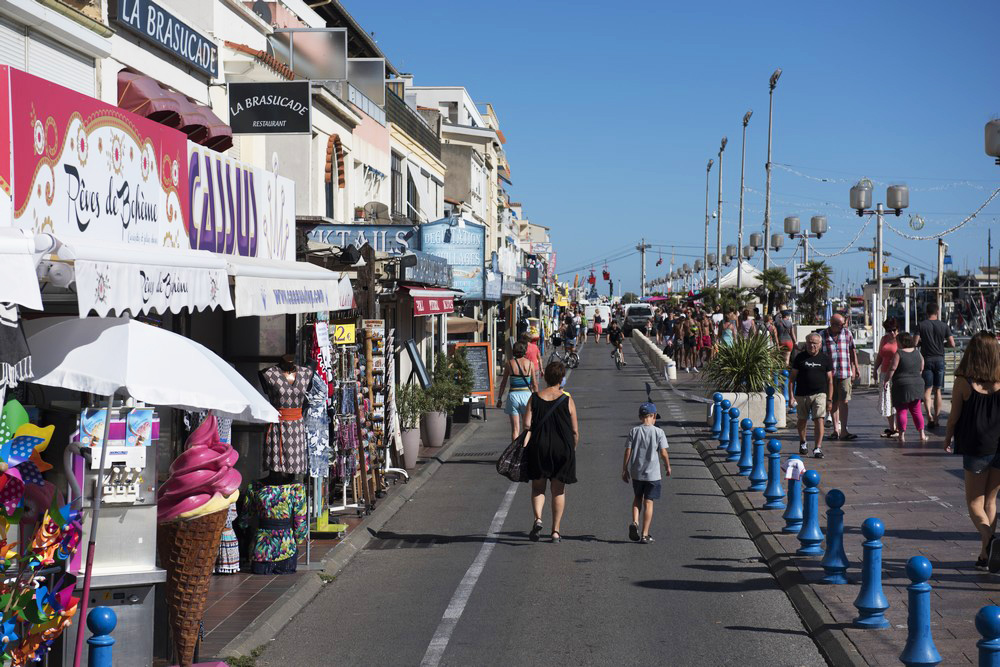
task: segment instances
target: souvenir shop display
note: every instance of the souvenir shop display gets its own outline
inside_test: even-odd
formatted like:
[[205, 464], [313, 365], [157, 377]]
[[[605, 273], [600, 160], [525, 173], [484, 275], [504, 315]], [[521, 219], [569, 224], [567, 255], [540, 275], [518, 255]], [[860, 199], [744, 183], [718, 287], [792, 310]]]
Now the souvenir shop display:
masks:
[[295, 483], [293, 475], [273, 472], [263, 480], [254, 480], [247, 489], [245, 503], [247, 517], [257, 517], [257, 527], [251, 550], [250, 565], [252, 574], [287, 574], [296, 572], [298, 556], [298, 544], [307, 540], [309, 533], [305, 487], [300, 483]]
[[[3, 580], [0, 584], [0, 601], [6, 601], [0, 615], [0, 664], [17, 666], [43, 662], [56, 640], [71, 623], [79, 608], [79, 598], [73, 596], [77, 578], [71, 573], [71, 562], [79, 547], [82, 536], [82, 512], [62, 503], [61, 495], [52, 484], [43, 480], [42, 473], [52, 468], [39, 455], [47, 448], [54, 430], [53, 426], [42, 428], [30, 423], [27, 412], [16, 399], [5, 404], [0, 417], [0, 458], [5, 466], [0, 482], [0, 572]], [[19, 532], [23, 542], [12, 540]]]
[[192, 664], [213, 569], [217, 559], [223, 530], [229, 516], [229, 510], [238, 499], [242, 476], [234, 467], [239, 454], [219, 438], [218, 425], [215, 416], [209, 415], [187, 440], [185, 451], [170, 465], [168, 478], [157, 491], [157, 545], [161, 566], [167, 571], [166, 600], [173, 643], [180, 666]]
[[268, 426], [264, 447], [264, 466], [265, 470], [295, 474], [307, 473], [308, 459], [306, 449], [306, 433], [303, 418], [303, 408], [313, 373], [310, 369], [296, 364], [293, 355], [285, 355], [279, 364], [268, 368], [260, 373], [261, 382], [272, 405], [279, 411], [279, 423]]

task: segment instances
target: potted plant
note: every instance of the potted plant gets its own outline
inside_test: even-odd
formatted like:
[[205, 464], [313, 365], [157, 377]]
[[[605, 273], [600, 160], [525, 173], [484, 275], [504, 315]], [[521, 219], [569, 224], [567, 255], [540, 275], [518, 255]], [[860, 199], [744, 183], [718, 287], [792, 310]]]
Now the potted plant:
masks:
[[[450, 355], [438, 355], [431, 385], [427, 392], [428, 405], [423, 418], [422, 426], [425, 446], [437, 447], [442, 445], [447, 436], [449, 415], [457, 406], [462, 404], [471, 370], [463, 374], [456, 371], [456, 354]], [[468, 365], [462, 352], [462, 360], [467, 370]]]
[[354, 210], [354, 216], [355, 220], [364, 220], [365, 216], [365, 212], [364, 207], [360, 206], [356, 206]]
[[448, 438], [450, 435], [450, 422], [467, 423], [471, 420], [471, 404], [465, 402], [465, 398], [470, 395], [474, 385], [474, 380], [471, 367], [467, 359], [465, 350], [457, 347], [447, 358], [449, 366], [449, 372], [454, 379], [454, 387], [456, 404], [450, 417]]
[[[766, 392], [768, 387], [778, 388], [776, 381], [785, 366], [779, 349], [765, 332], [747, 337], [736, 337], [731, 344], [718, 346], [714, 358], [704, 367], [704, 376], [712, 390], [709, 395], [719, 392], [741, 411], [741, 417], [749, 418], [757, 425], [763, 425], [766, 406]], [[775, 413], [780, 423], [784, 415], [783, 398], [779, 389], [775, 394]]]
[[409, 470], [416, 466], [420, 444], [420, 420], [426, 404], [426, 394], [417, 384], [409, 384], [396, 388], [396, 408], [399, 418], [403, 450], [404, 467]]

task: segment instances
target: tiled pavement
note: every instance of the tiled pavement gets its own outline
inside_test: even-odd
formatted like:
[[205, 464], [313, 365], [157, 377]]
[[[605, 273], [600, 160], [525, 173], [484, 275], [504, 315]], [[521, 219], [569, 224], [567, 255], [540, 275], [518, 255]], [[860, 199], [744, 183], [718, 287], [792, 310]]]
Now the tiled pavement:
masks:
[[[220, 658], [219, 652], [296, 584], [301, 578], [314, 571], [303, 569], [305, 562], [305, 542], [299, 545], [299, 569], [295, 574], [277, 575], [255, 575], [245, 572], [229, 575], [213, 576], [203, 621], [205, 636], [199, 650], [200, 659]], [[311, 561], [317, 564], [340, 543], [340, 539], [321, 539], [312, 539], [311, 550]], [[331, 519], [348, 525], [348, 534], [363, 523], [363, 518], [356, 515], [353, 509], [344, 513], [331, 515]], [[409, 473], [415, 474], [430, 457], [438, 454], [440, 449], [421, 448], [417, 467]], [[386, 496], [379, 500], [384, 502], [400, 485], [389, 484]], [[453, 438], [461, 432], [461, 427], [456, 426]]]
[[[981, 572], [972, 567], [979, 550], [978, 536], [968, 517], [964, 500], [961, 459], [942, 450], [943, 426], [931, 433], [928, 444], [920, 444], [911, 429], [906, 445], [879, 436], [886, 424], [877, 412], [877, 392], [873, 389], [858, 389], [851, 403], [850, 430], [860, 437], [852, 442], [831, 441], [824, 444], [825, 459], [805, 459], [806, 467], [821, 472], [821, 524], [826, 530], [824, 493], [836, 487], [845, 492], [845, 548], [851, 567], [848, 571], [849, 585], [823, 585], [820, 559], [794, 556], [799, 545], [794, 535], [780, 533], [784, 525], [780, 510], [763, 510], [763, 494], [737, 492], [763, 522], [764, 529], [780, 546], [771, 567], [788, 572], [781, 584], [806, 585], [825, 606], [834, 621], [830, 630], [841, 630], [869, 665], [897, 664], [906, 639], [907, 593], [906, 560], [915, 555], [927, 556], [934, 568], [931, 604], [933, 638], [945, 665], [977, 663], [975, 613], [986, 604], [1000, 604], [1000, 577]], [[857, 612], [852, 603], [860, 590], [861, 524], [867, 517], [878, 517], [885, 523], [883, 586], [890, 605], [886, 615], [893, 627], [883, 630], [860, 630], [849, 626]], [[716, 451], [709, 450], [705, 460], [721, 464], [723, 473], [737, 489], [744, 490], [749, 484], [736, 474], [736, 465], [724, 462]], [[791, 427], [776, 435], [782, 440], [783, 458], [797, 450], [797, 436]], [[695, 376], [681, 376], [676, 386], [705, 395]], [[708, 426], [701, 428], [707, 445], [711, 440]]]

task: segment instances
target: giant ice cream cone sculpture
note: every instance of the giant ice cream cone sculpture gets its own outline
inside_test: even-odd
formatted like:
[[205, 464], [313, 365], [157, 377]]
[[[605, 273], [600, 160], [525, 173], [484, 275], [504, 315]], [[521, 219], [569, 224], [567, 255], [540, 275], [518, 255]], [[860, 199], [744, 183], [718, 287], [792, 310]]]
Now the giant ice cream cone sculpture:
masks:
[[166, 593], [170, 624], [179, 664], [184, 667], [192, 664], [201, 619], [228, 509], [237, 499], [242, 477], [233, 467], [238, 457], [237, 451], [219, 440], [216, 417], [210, 415], [189, 437], [186, 450], [170, 465], [170, 475], [158, 492], [158, 548], [161, 565], [167, 572]]

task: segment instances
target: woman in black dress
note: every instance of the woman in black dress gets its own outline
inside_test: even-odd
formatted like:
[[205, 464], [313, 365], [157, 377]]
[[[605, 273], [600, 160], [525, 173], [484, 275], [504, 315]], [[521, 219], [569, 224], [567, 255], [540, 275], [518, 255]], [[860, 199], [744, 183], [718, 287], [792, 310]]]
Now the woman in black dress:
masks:
[[524, 460], [532, 490], [532, 506], [535, 520], [529, 536], [532, 541], [538, 541], [543, 524], [542, 517], [547, 481], [550, 485], [552, 500], [552, 542], [561, 542], [560, 526], [565, 504], [565, 485], [575, 483], [575, 451], [579, 438], [576, 409], [572, 398], [562, 391], [561, 384], [566, 372], [566, 366], [556, 359], [547, 365], [544, 372], [546, 388], [533, 394], [529, 400], [525, 420], [525, 428], [529, 430], [524, 442], [525, 452]]

